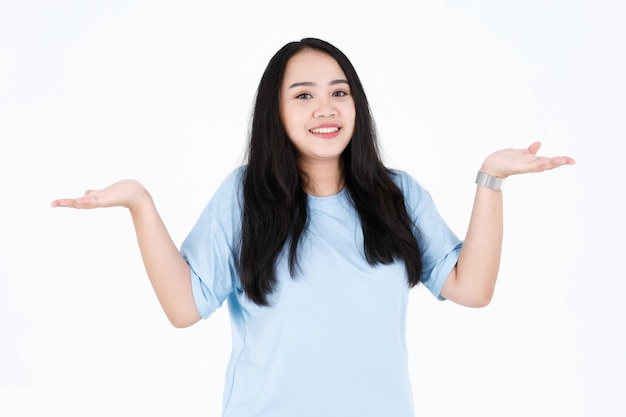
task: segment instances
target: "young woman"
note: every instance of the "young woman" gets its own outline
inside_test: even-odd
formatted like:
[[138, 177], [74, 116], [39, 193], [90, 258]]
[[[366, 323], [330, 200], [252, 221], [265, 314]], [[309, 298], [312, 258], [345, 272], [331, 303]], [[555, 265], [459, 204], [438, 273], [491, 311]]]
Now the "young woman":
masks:
[[505, 149], [487, 156], [479, 170], [473, 211], [464, 241], [456, 237], [437, 212], [428, 193], [406, 173], [384, 167], [379, 156], [373, 121], [361, 82], [347, 57], [332, 45], [318, 39], [305, 39], [284, 45], [269, 62], [258, 87], [246, 165], [235, 170], [218, 189], [179, 250], [170, 237], [147, 190], [136, 180], [123, 180], [101, 190], [89, 191], [79, 198], [55, 200], [51, 205], [78, 208], [122, 206], [130, 210], [146, 270], [162, 307], [174, 326], [185, 327], [207, 317], [227, 299], [233, 326], [233, 350], [227, 373], [223, 409], [224, 416], [413, 416], [413, 409], [407, 362], [405, 320], [409, 289], [421, 282], [437, 297], [472, 307], [487, 306], [492, 296], [499, 266], [502, 236], [502, 179], [514, 174], [543, 171], [575, 162], [570, 157], [538, 157], [539, 142], [524, 149]]

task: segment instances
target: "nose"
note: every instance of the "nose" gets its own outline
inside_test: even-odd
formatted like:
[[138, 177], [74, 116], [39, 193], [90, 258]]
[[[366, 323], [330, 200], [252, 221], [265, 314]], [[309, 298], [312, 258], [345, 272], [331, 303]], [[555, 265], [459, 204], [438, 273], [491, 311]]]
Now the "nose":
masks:
[[318, 99], [317, 105], [313, 113], [314, 117], [318, 118], [333, 117], [337, 115], [337, 111], [331, 99], [329, 98]]

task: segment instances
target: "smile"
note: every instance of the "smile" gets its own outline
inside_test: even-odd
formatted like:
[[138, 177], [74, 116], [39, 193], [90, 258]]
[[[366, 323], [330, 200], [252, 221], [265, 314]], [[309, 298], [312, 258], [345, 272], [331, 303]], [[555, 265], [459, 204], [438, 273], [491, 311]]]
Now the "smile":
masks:
[[316, 134], [326, 134], [331, 133], [338, 132], [340, 128], [338, 127], [325, 127], [321, 128], [318, 128], [310, 129], [310, 132]]

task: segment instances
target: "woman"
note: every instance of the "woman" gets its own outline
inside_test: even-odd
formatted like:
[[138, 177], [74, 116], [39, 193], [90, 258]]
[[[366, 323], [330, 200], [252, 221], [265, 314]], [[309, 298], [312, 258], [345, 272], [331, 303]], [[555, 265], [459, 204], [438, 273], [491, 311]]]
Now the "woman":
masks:
[[378, 152], [374, 125], [360, 80], [347, 57], [331, 44], [314, 38], [286, 44], [271, 58], [258, 87], [246, 165], [235, 170], [216, 192], [179, 250], [168, 235], [148, 191], [136, 180], [125, 180], [77, 198], [56, 200], [51, 205], [78, 208], [122, 206], [130, 210], [147, 273], [164, 311], [174, 326], [186, 327], [211, 314], [227, 299], [233, 326], [233, 351], [227, 371], [223, 409], [224, 416], [412, 416], [413, 410], [406, 352], [405, 323], [409, 288], [421, 282], [437, 297], [472, 307], [486, 306], [492, 297], [499, 266], [502, 236], [502, 205], [501, 180], [513, 174], [539, 172], [575, 162], [570, 157], [538, 157], [539, 142], [521, 150], [507, 149], [490, 154], [480, 167], [473, 210], [465, 240], [459, 240], [440, 217], [428, 193], [404, 172], [383, 167]]

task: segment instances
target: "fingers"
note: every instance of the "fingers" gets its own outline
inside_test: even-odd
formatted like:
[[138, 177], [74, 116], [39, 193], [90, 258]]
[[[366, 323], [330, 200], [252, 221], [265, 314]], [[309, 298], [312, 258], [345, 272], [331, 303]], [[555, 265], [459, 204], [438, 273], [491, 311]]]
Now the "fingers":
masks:
[[555, 168], [565, 165], [575, 165], [575, 160], [568, 156], [560, 156], [552, 157], [538, 156], [537, 153], [541, 146], [541, 142], [535, 140], [527, 149], [528, 153], [533, 156], [534, 156], [535, 160], [530, 163], [537, 168], [537, 172]]
[[79, 198], [73, 199], [68, 198], [55, 200], [51, 202], [51, 207], [61, 207], [82, 209], [89, 208], [93, 208], [95, 207], [90, 199], [86, 199], [84, 196]]
[[566, 165], [572, 165], [575, 163], [574, 159], [566, 156], [560, 156], [558, 157], [537, 157], [536, 161], [531, 164], [533, 168], [532, 171], [536, 172], [540, 172], [549, 170], [557, 168]]
[[97, 193], [97, 190], [88, 190], [83, 196], [76, 198], [70, 198], [58, 199], [51, 202], [51, 207], [63, 207], [81, 209], [90, 209], [97, 208], [102, 206], [101, 201]]
[[575, 165], [576, 163], [575, 159], [571, 157], [567, 156], [560, 156], [558, 158], [562, 166], [563, 165]]
[[51, 207], [75, 207], [75, 202], [74, 204], [75, 199], [58, 199], [51, 202]]
[[528, 152], [533, 155], [536, 155], [541, 146], [541, 142], [537, 141], [535, 141], [527, 148]]
[[565, 165], [573, 165], [577, 162], [572, 158], [567, 156], [557, 156], [559, 157], [554, 157], [550, 158], [552, 164], [556, 166], [553, 167], [557, 167]]

